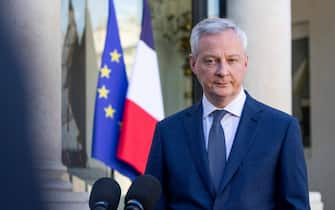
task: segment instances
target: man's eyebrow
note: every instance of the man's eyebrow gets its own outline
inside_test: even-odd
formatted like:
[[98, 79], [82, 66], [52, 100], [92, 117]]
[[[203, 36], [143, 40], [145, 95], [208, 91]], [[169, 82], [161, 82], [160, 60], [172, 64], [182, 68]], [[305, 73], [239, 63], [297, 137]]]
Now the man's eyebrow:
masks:
[[237, 54], [230, 54], [232, 55], [227, 55], [227, 58], [235, 58], [239, 59], [243, 58], [243, 55]]
[[238, 54], [229, 54], [226, 56], [231, 57], [242, 57], [242, 55]]
[[208, 54], [204, 54], [204, 57], [212, 57], [216, 55], [209, 53]]

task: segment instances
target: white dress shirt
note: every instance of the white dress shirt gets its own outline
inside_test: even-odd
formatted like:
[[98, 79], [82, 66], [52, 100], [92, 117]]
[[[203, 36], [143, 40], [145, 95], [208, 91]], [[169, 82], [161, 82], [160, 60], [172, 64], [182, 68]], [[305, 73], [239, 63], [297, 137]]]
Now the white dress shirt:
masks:
[[[241, 115], [246, 98], [246, 95], [244, 91], [243, 86], [240, 92], [234, 100], [230, 102], [227, 106], [223, 108], [227, 112], [222, 119], [221, 122], [222, 127], [224, 130], [226, 145], [226, 158], [228, 159], [233, 143]], [[208, 149], [208, 138], [210, 129], [212, 125], [213, 118], [210, 114], [215, 110], [219, 109], [209, 102], [207, 98], [203, 95], [202, 101], [203, 109], [203, 128], [205, 140], [206, 150]]]

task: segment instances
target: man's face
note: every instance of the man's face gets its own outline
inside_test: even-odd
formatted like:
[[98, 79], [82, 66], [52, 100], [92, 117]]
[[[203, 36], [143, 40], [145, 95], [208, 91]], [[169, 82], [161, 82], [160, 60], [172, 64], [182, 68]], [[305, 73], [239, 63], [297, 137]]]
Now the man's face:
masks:
[[202, 36], [199, 41], [198, 48], [198, 55], [191, 55], [190, 60], [190, 64], [193, 72], [197, 77], [203, 89], [205, 95], [212, 104], [218, 107], [223, 107], [233, 100], [240, 91], [243, 80], [247, 69], [248, 59], [243, 49], [242, 43], [237, 34], [232, 30], [228, 30], [217, 34], [207, 34]]

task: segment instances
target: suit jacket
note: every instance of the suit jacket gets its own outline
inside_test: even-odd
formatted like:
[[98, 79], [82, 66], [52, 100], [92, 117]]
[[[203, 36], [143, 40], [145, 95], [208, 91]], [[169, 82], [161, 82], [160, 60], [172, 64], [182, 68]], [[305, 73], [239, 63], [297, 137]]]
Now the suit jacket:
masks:
[[278, 209], [285, 210], [310, 210], [309, 203], [306, 166], [304, 156], [300, 130], [296, 119], [280, 111], [274, 109], [255, 100], [247, 94], [246, 100], [235, 137], [232, 149], [226, 164], [219, 191], [216, 193], [210, 179], [207, 152], [205, 148], [202, 123], [202, 104], [198, 103], [189, 108], [167, 118], [157, 124], [146, 169], [146, 173], [154, 176], [160, 180], [162, 187], [162, 197], [154, 210], [266, 210]]

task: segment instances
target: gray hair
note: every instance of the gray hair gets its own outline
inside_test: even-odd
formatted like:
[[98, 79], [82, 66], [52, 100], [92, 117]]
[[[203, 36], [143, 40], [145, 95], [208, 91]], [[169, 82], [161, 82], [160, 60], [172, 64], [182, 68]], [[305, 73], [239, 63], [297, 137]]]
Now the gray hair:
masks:
[[199, 22], [192, 30], [190, 38], [191, 51], [193, 55], [197, 55], [198, 48], [198, 44], [201, 37], [205, 34], [215, 34], [223, 32], [230, 29], [236, 32], [242, 43], [242, 45], [244, 49], [245, 52], [247, 48], [247, 38], [246, 33], [235, 24], [235, 23], [228, 19], [222, 18], [208, 18]]

